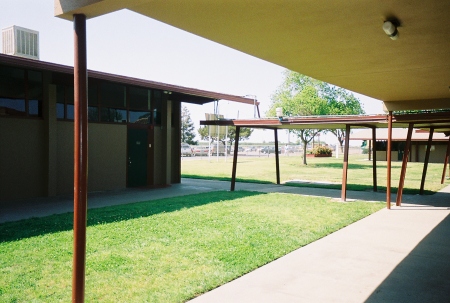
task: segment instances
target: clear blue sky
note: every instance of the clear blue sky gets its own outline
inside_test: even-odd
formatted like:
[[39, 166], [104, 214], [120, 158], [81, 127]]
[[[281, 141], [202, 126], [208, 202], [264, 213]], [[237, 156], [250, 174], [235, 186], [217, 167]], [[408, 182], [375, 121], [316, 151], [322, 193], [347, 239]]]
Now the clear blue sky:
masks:
[[[88, 68], [95, 70], [167, 83], [236, 95], [256, 95], [261, 104], [260, 109], [263, 116], [270, 104], [270, 97], [282, 81], [282, 73], [284, 68], [207, 40], [132, 12], [125, 10], [88, 20], [87, 24]], [[73, 23], [53, 16], [53, 0], [0, 0], [0, 29], [15, 25], [39, 31], [40, 43], [40, 60], [73, 66]], [[240, 119], [253, 117], [253, 107], [246, 105], [236, 105], [231, 102], [219, 101], [219, 112], [229, 118], [235, 118], [239, 114]], [[357, 94], [368, 114], [382, 113], [382, 102]], [[204, 119], [204, 113], [213, 112], [213, 106], [204, 106], [188, 105], [191, 116], [197, 127], [199, 120]], [[256, 131], [251, 141], [273, 140], [272, 132]], [[286, 142], [287, 138], [285, 132], [280, 132], [280, 140]], [[328, 143], [335, 142], [332, 137], [326, 136]]]

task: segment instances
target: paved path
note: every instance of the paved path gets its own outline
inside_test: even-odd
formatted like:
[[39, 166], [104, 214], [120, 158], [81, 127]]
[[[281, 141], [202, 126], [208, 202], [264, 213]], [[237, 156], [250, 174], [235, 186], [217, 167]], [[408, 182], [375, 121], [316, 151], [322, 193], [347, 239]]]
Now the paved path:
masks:
[[[450, 186], [433, 196], [404, 195], [402, 208], [393, 206], [391, 210], [384, 209], [328, 236], [297, 250], [250, 273], [194, 299], [190, 303], [251, 302], [259, 303], [268, 302], [409, 302], [450, 302], [450, 195]], [[167, 188], [154, 190], [138, 189], [130, 189], [89, 194], [88, 201], [90, 208], [94, 208], [127, 203], [218, 190], [229, 190], [229, 182], [183, 179], [181, 184], [177, 184]], [[57, 213], [69, 212], [73, 210], [73, 199], [69, 197], [47, 198], [17, 201], [9, 206], [1, 205], [0, 222], [11, 221]], [[266, 192], [273, 191], [336, 198], [340, 198], [340, 190], [334, 190], [281, 186], [265, 184], [236, 183], [236, 190], [248, 190]], [[371, 201], [385, 201], [385, 193], [361, 192], [348, 191], [348, 198]]]

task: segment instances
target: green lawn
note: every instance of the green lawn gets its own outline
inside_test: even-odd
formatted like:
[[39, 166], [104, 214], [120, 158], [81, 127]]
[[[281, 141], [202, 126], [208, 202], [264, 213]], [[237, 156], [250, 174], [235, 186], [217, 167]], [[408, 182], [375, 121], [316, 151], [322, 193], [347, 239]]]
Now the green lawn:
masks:
[[[302, 158], [298, 156], [291, 156], [280, 155], [280, 177], [282, 183], [292, 180], [303, 180], [336, 183], [331, 185], [315, 184], [295, 184], [287, 183], [287, 185], [335, 188], [341, 188], [343, 158], [336, 159], [335, 157], [325, 158], [307, 158], [308, 165], [302, 165]], [[275, 157], [272, 153], [271, 156], [251, 157], [239, 157], [237, 165], [237, 180], [246, 182], [271, 183], [276, 183], [275, 166]], [[232, 169], [232, 157], [228, 157], [227, 162], [222, 156], [218, 162], [215, 156], [210, 161], [205, 157], [202, 159], [182, 160], [182, 176], [190, 178], [200, 178], [224, 180], [230, 180]], [[367, 155], [349, 155], [348, 190], [372, 190], [372, 162], [367, 160]], [[423, 163], [409, 162], [407, 169], [404, 193], [409, 194], [418, 194], [422, 175]], [[443, 164], [430, 163], [428, 167], [425, 189], [428, 193], [434, 193], [450, 183], [447, 179], [444, 185], [440, 185]], [[379, 191], [386, 191], [386, 178], [387, 170], [386, 161], [377, 161], [377, 182]], [[396, 192], [399, 180], [401, 166], [401, 162], [392, 162], [392, 192]]]
[[[384, 203], [353, 202], [349, 203], [333, 202], [327, 199], [275, 193], [268, 194], [239, 191], [235, 192], [216, 192], [88, 210], [86, 281], [86, 302], [183, 302], [282, 256], [289, 252], [327, 235], [384, 207]], [[0, 302], [69, 302], [71, 298], [72, 238], [72, 213], [0, 224]]]

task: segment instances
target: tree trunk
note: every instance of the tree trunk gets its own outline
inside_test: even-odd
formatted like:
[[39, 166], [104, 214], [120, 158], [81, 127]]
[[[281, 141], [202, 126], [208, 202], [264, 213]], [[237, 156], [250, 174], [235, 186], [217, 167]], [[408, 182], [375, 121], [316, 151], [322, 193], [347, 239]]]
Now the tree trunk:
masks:
[[307, 165], [306, 156], [307, 142], [305, 141], [303, 141], [303, 165]]

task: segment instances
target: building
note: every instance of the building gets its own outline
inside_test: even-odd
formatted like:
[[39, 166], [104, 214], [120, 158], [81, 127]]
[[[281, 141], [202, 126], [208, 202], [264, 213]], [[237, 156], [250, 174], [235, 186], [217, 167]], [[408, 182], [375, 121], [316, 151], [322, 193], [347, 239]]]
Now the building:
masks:
[[[240, 97], [93, 71], [88, 71], [88, 140], [89, 144], [88, 157], [88, 191], [96, 191], [118, 189], [128, 187], [158, 187], [180, 182], [180, 136], [181, 102], [201, 104], [221, 99], [246, 103], [253, 105], [254, 100]], [[23, 198], [72, 194], [74, 178], [74, 84], [72, 67], [12, 56], [0, 54], [0, 202]]]
[[[409, 158], [409, 162], [420, 162], [424, 163], [429, 135], [429, 131], [414, 129], [411, 138], [411, 146]], [[432, 163], [444, 163], [449, 138], [443, 133], [433, 133], [432, 142], [430, 149], [429, 162]], [[394, 128], [392, 131], [392, 148], [391, 155], [392, 161], [402, 161], [403, 157], [403, 152], [406, 144], [407, 134], [407, 129], [401, 128]], [[385, 128], [376, 128], [376, 153], [376, 161], [386, 161], [387, 157], [387, 152], [388, 130]], [[363, 129], [355, 132], [350, 135], [350, 140], [363, 140], [372, 141], [372, 130]], [[372, 145], [373, 143], [367, 145]]]

